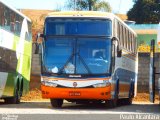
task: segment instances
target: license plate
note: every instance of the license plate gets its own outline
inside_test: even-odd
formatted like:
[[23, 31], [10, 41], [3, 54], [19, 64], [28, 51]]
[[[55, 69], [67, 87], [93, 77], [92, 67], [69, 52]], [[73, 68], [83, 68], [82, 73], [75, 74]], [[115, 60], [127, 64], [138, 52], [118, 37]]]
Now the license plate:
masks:
[[79, 92], [69, 92], [69, 96], [81, 96], [81, 93]]

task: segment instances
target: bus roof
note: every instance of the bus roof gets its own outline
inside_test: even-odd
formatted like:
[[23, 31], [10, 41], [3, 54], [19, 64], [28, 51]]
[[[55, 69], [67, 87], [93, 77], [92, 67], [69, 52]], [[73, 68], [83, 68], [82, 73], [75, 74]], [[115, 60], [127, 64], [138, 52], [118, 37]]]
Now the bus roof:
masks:
[[103, 12], [93, 11], [66, 11], [62, 12], [52, 12], [48, 14], [48, 17], [52, 17], [57, 16], [55, 17], [59, 16], [70, 17], [76, 16], [76, 17], [80, 16], [85, 17], [101, 17], [112, 16], [112, 13]]
[[112, 20], [116, 19], [122, 23], [122, 24], [136, 35], [137, 34], [133, 31], [135, 30], [133, 30], [129, 27], [127, 27], [129, 26], [125, 23], [118, 17], [112, 13], [105, 12], [95, 11], [65, 11], [61, 12], [53, 12], [49, 13], [47, 17], [45, 18], [54, 17], [92, 17], [103, 18], [107, 18]]
[[2, 4], [10, 9], [24, 18], [26, 18], [30, 23], [31, 21], [31, 19], [26, 16], [19, 11], [13, 7], [7, 4], [2, 0], [0, 0], [0, 4], [1, 2]]

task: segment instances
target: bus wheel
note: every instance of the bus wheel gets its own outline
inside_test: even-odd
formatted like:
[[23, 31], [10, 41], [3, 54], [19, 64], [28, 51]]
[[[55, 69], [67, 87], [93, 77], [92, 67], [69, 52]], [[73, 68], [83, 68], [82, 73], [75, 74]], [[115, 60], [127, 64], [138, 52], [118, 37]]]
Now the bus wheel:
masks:
[[132, 97], [126, 99], [126, 103], [127, 105], [131, 105], [132, 103]]
[[5, 98], [4, 101], [5, 99], [5, 103], [10, 104], [19, 104], [20, 102], [20, 95], [18, 89], [16, 87], [15, 96], [10, 98]]
[[131, 105], [132, 103], [132, 98], [130, 97], [131, 98], [126, 98], [120, 99], [120, 104], [123, 105]]
[[23, 93], [23, 80], [22, 78], [21, 82], [19, 94], [20, 94], [20, 97], [22, 97]]
[[[119, 101], [118, 96], [118, 92], [116, 92], [115, 98], [110, 100], [105, 101], [105, 106], [111, 108], [113, 108], [117, 106], [118, 104], [118, 99]], [[118, 90], [117, 89], [117, 91], [118, 91]]]
[[63, 103], [63, 99], [50, 99], [52, 107], [57, 108], [61, 108]]
[[105, 106], [111, 108], [112, 108], [116, 107], [118, 102], [117, 103], [118, 99], [112, 99], [114, 100], [109, 100], [105, 101]]

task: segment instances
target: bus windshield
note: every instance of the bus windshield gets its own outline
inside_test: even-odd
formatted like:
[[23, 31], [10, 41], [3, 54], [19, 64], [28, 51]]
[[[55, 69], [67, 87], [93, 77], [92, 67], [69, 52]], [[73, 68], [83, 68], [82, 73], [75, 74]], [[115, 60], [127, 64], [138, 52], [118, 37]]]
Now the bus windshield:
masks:
[[99, 20], [95, 19], [74, 19], [76, 18], [72, 19], [67, 18], [59, 19], [47, 18], [45, 24], [45, 35], [88, 35], [105, 36], [111, 36], [111, 21], [106, 19]]
[[80, 38], [70, 37], [46, 37], [46, 39], [44, 43], [44, 47], [43, 64], [46, 72], [51, 73], [73, 74], [105, 74], [110, 72], [111, 58], [111, 42], [110, 38], [85, 38], [78, 37]]

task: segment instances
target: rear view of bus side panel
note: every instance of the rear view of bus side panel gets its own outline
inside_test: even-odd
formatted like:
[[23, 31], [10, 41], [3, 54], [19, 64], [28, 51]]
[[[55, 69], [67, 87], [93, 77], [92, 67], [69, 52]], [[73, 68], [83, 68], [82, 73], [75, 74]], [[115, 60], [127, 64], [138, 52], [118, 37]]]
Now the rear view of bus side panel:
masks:
[[118, 90], [119, 98], [128, 98], [131, 90], [135, 88], [130, 86], [134, 86], [134, 84], [137, 80], [136, 76], [137, 72], [136, 73], [137, 61], [137, 57], [135, 53], [136, 53], [134, 49], [135, 49], [135, 43], [134, 45], [135, 40], [133, 36], [135, 36], [133, 32], [125, 25], [120, 22], [120, 21], [115, 19], [115, 33], [116, 33], [115, 35], [119, 40], [118, 44], [120, 48], [121, 50], [122, 48], [122, 56], [120, 57], [116, 57], [115, 68], [115, 82], [113, 83], [117, 83], [117, 80], [119, 85]]
[[132, 86], [133, 88], [132, 84], [133, 85], [135, 81], [135, 77], [136, 73], [135, 70], [136, 64], [134, 63], [136, 63], [134, 59], [133, 61], [134, 57], [132, 59], [131, 57], [131, 53], [129, 53], [123, 52], [122, 56], [121, 58], [117, 58], [117, 65], [118, 63], [116, 73], [119, 80], [119, 97], [122, 98], [128, 98], [129, 96], [130, 89], [134, 89], [130, 87]]
[[[1, 73], [0, 82], [2, 83], [3, 81], [3, 85], [1, 83], [0, 87], [0, 98], [3, 97], [7, 97], [14, 96], [15, 92], [15, 87], [17, 83], [18, 80], [20, 80], [20, 84], [21, 84], [23, 93], [27, 93], [27, 91], [29, 91], [30, 68], [31, 68], [31, 53], [32, 45], [31, 28], [31, 24], [24, 16], [8, 7], [4, 4], [0, 2], [0, 35], [1, 33], [0, 40], [0, 75]], [[11, 19], [14, 18], [16, 19]], [[3, 21], [5, 20], [6, 22]]]

